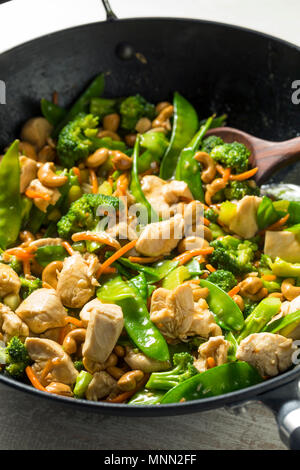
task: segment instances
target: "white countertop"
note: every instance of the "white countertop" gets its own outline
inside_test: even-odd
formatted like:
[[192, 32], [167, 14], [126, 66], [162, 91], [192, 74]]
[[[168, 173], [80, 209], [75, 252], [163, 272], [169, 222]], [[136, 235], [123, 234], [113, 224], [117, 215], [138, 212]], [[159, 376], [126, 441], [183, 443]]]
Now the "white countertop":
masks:
[[[299, 0], [172, 0], [111, 0], [111, 7], [119, 18], [159, 16], [198, 18], [213, 20], [240, 25], [268, 33], [300, 45], [300, 30], [299, 26], [300, 6]], [[13, 0], [6, 4], [0, 5], [0, 17], [1, 21], [0, 36], [0, 52], [13, 47], [18, 44], [48, 33], [73, 26], [105, 19], [105, 15], [101, 0]]]
[[[52, 404], [0, 385], [0, 401], [5, 405], [0, 407], [0, 449], [153, 449], [280, 449], [284, 448], [279, 438], [275, 420], [271, 412], [257, 405], [252, 405], [247, 415], [234, 416], [225, 409], [178, 417], [143, 419], [101, 416], [97, 413], [88, 413], [58, 404]], [[300, 31], [299, 26], [300, 4], [298, 0], [152, 0], [111, 0], [111, 6], [118, 17], [123, 18], [147, 16], [166, 16], [209, 19], [240, 25], [269, 33], [300, 45]], [[23, 42], [48, 33], [73, 26], [105, 19], [104, 9], [100, 0], [14, 0], [6, 4], [0, 6], [0, 53]]]

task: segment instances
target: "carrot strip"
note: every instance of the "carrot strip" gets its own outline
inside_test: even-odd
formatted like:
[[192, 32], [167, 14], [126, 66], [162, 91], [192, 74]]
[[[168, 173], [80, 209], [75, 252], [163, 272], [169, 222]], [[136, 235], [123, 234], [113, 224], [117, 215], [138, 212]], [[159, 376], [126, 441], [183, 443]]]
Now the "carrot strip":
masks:
[[82, 321], [77, 319], [77, 318], [71, 316], [67, 316], [65, 319], [67, 323], [70, 323], [74, 325], [79, 328], [82, 328], [83, 327], [83, 323]]
[[218, 164], [216, 166], [217, 171], [218, 171], [223, 177], [225, 173], [225, 169], [222, 165]]
[[80, 171], [78, 167], [73, 167], [72, 169], [74, 174], [75, 174], [76, 177], [77, 175], [78, 180], [81, 185], [82, 181], [82, 180]]
[[240, 287], [238, 285], [234, 287], [228, 292], [228, 294], [231, 298], [232, 297], [238, 293], [240, 291]]
[[108, 267], [104, 269], [102, 273], [105, 274], [113, 274], [117, 272], [117, 269], [114, 267]]
[[41, 391], [47, 392], [47, 391], [40, 382], [34, 372], [32, 368], [33, 367], [27, 366], [25, 370], [26, 373], [28, 378], [33, 386], [37, 389]]
[[187, 251], [181, 254], [174, 258], [174, 261], [178, 261], [180, 266], [184, 264], [194, 257], [197, 256], [202, 255], [206, 255], [211, 254], [214, 250], [214, 248], [212, 247], [207, 247], [209, 248], [196, 249]]
[[67, 241], [63, 241], [61, 244], [66, 250], [70, 256], [74, 255], [75, 251]]
[[23, 261], [27, 261], [34, 258], [34, 254], [28, 250], [23, 248], [17, 247], [16, 248], [12, 248], [5, 251], [4, 253], [11, 256], [15, 256], [18, 259]]
[[120, 175], [117, 181], [117, 193], [121, 195], [126, 195], [126, 193], [129, 183], [129, 179], [127, 174], [125, 173], [124, 173]]
[[266, 228], [265, 230], [276, 230], [282, 227], [289, 218], [290, 214], [286, 214], [286, 215], [273, 224]]
[[206, 264], [206, 266], [205, 266], [207, 270], [211, 271], [209, 272], [214, 272], [217, 270], [210, 264]]
[[214, 358], [212, 357], [208, 357], [207, 360], [207, 366], [209, 369], [214, 367], [216, 366], [216, 362]]
[[258, 167], [256, 167], [243, 173], [232, 175], [231, 174], [229, 179], [232, 181], [242, 181], [248, 179], [252, 177], [257, 173], [258, 169]]
[[274, 281], [278, 278], [276, 277], [278, 276], [271, 274], [267, 275], [263, 275], [261, 278], [266, 281]]
[[23, 272], [25, 276], [28, 275], [30, 276], [31, 274], [30, 264], [30, 260], [28, 258], [27, 260], [23, 260]]
[[128, 258], [130, 262], [142, 264], [153, 263], [161, 259], [162, 258], [161, 256], [153, 257], [141, 257], [129, 256]]
[[45, 194], [34, 190], [28, 189], [25, 191], [25, 195], [29, 198], [34, 199], [42, 199], [46, 201], [48, 201], [50, 200], [50, 196], [49, 194]]
[[209, 226], [211, 222], [206, 218], [204, 217], [203, 219], [204, 225]]
[[76, 242], [85, 240], [92, 241], [99, 243], [105, 244], [118, 249], [120, 246], [119, 242], [108, 235], [105, 236], [104, 234], [88, 232], [82, 232], [74, 234], [73, 233], [72, 240]]
[[102, 264], [97, 273], [97, 278], [99, 278], [106, 268], [107, 268], [114, 262], [124, 254], [133, 248], [136, 244], [138, 240], [132, 240], [132, 241], [128, 243], [122, 247], [111, 256]]
[[90, 179], [90, 180], [92, 186], [92, 190], [93, 194], [97, 194], [98, 192], [98, 180], [95, 171], [93, 169], [89, 169]]

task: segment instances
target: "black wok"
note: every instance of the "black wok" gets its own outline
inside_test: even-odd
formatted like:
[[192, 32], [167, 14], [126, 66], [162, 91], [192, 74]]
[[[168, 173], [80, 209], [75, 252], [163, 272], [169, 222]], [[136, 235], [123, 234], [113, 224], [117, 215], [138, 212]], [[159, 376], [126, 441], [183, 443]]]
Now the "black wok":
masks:
[[[261, 33], [223, 24], [198, 20], [158, 18], [116, 20], [105, 1], [109, 21], [86, 25], [51, 34], [24, 44], [0, 55], [0, 79], [6, 83], [7, 105], [0, 105], [0, 148], [4, 147], [17, 136], [21, 125], [27, 118], [40, 114], [39, 102], [41, 97], [50, 98], [54, 90], [58, 91], [62, 105], [69, 105], [95, 75], [102, 71], [107, 72], [106, 96], [122, 96], [139, 92], [153, 102], [172, 98], [173, 91], [178, 90], [195, 105], [201, 117], [206, 117], [213, 112], [230, 114], [228, 124], [268, 140], [284, 140], [298, 135], [300, 131], [300, 107], [292, 103], [292, 82], [300, 78], [300, 48]], [[70, 399], [40, 392], [25, 384], [0, 376], [0, 382], [32, 394], [43, 396], [48, 399], [63, 401], [67, 405], [79, 406], [109, 414], [136, 416], [162, 416], [188, 413], [241, 403], [250, 400], [260, 400], [272, 408], [276, 413], [281, 436], [286, 444], [295, 449], [300, 449], [300, 404], [298, 386], [300, 375], [300, 368], [295, 368], [262, 384], [226, 395], [178, 404], [147, 407], [137, 407]], [[282, 171], [275, 180], [299, 184], [300, 162]]]

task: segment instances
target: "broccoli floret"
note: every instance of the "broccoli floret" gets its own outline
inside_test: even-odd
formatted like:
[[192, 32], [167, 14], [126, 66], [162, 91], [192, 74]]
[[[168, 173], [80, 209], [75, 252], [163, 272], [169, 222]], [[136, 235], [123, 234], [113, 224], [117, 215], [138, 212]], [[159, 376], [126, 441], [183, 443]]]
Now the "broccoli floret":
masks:
[[146, 385], [146, 388], [150, 388], [164, 390], [168, 390], [198, 373], [198, 371], [193, 365], [193, 356], [186, 352], [182, 352], [173, 355], [173, 363], [175, 367], [171, 371], [152, 373], [149, 380]]
[[121, 122], [121, 126], [124, 130], [128, 131], [132, 131], [134, 130], [138, 120], [142, 117], [146, 117], [152, 120], [155, 116], [155, 106], [144, 99], [141, 95], [137, 94], [137, 95], [126, 98], [122, 103], [120, 107]]
[[215, 146], [211, 151], [210, 156], [216, 161], [222, 164], [226, 167], [229, 167], [239, 173], [246, 171], [248, 167], [248, 160], [250, 155], [250, 151], [243, 144], [236, 142], [231, 143], [223, 143], [225, 144]]
[[5, 349], [6, 357], [5, 372], [12, 376], [16, 378], [22, 376], [26, 367], [30, 364], [30, 358], [28, 354], [25, 346], [22, 342], [18, 337], [14, 336], [8, 343]]
[[79, 361], [75, 361], [74, 364], [75, 369], [80, 372], [80, 371], [84, 370], [84, 366], [82, 360], [77, 360]]
[[228, 186], [224, 189], [224, 194], [226, 199], [229, 200], [235, 200], [233, 199], [239, 200], [243, 198], [244, 196], [249, 195], [259, 195], [260, 191], [258, 187], [254, 184], [253, 187], [250, 182], [244, 181], [231, 181]]
[[42, 282], [39, 278], [31, 279], [27, 279], [23, 277], [20, 277], [21, 284], [21, 288], [20, 293], [22, 298], [24, 299], [34, 292], [37, 288], [38, 289], [42, 287]]
[[211, 282], [219, 287], [223, 290], [227, 292], [231, 290], [237, 283], [237, 279], [234, 276], [230, 271], [220, 269], [212, 273], [208, 276], [207, 280]]
[[214, 147], [219, 146], [224, 144], [224, 142], [220, 137], [212, 135], [213, 136], [210, 136], [205, 139], [204, 140], [202, 145], [201, 150], [209, 154], [210, 154]]
[[250, 272], [254, 270], [252, 263], [255, 253], [258, 248], [256, 244], [248, 240], [241, 243], [239, 240], [231, 236], [226, 236], [221, 239], [212, 241], [210, 245], [214, 247], [213, 253], [209, 256], [209, 260], [212, 265], [218, 269], [226, 270], [231, 272], [235, 275], [239, 275], [248, 272]]
[[212, 208], [209, 208], [204, 211], [204, 217], [208, 219], [209, 221], [213, 223], [217, 223], [218, 217], [218, 213], [213, 210]]
[[111, 196], [107, 196], [102, 194], [85, 194], [70, 205], [70, 208], [66, 215], [62, 217], [57, 226], [59, 236], [65, 239], [70, 238], [73, 233], [88, 230], [93, 230], [96, 226], [100, 219], [101, 215], [97, 215], [98, 209], [107, 207], [114, 208], [116, 211], [120, 209], [121, 204], [119, 198]]

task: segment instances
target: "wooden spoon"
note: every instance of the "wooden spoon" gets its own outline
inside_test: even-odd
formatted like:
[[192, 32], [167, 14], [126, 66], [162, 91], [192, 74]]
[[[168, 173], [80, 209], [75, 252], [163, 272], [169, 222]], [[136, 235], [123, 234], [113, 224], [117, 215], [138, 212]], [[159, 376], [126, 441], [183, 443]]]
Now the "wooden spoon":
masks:
[[234, 128], [226, 127], [220, 127], [218, 128], [210, 129], [205, 136], [216, 135], [223, 139], [227, 144], [236, 141], [242, 143], [247, 146], [251, 152], [250, 163], [252, 167], [258, 167], [258, 171], [254, 177], [258, 185], [261, 184], [267, 180], [274, 172], [287, 165], [300, 159], [300, 136], [283, 142], [274, 142], [260, 139], [247, 133]]

